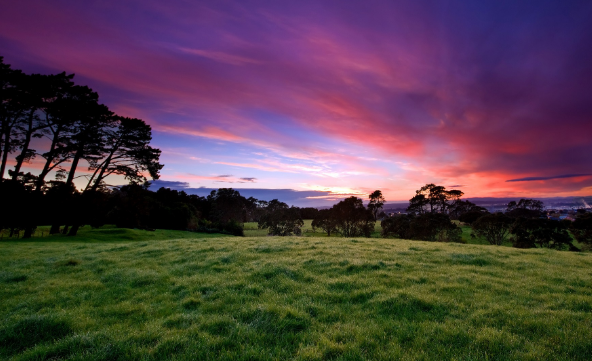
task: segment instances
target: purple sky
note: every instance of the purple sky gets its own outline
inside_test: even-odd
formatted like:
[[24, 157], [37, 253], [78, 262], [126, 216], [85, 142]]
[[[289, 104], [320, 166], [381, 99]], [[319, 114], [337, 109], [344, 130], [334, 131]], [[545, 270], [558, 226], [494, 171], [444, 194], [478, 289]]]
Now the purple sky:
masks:
[[251, 188], [265, 199], [279, 198], [298, 205], [324, 205], [350, 194], [366, 196], [375, 189], [381, 189], [389, 201], [408, 200], [425, 182], [458, 187], [469, 197], [502, 196], [548, 197], [549, 196], [592, 195], [592, 1], [195, 1], [43, 1], [21, 0], [3, 3], [0, 15], [0, 53], [11, 66], [29, 72], [54, 73], [63, 71], [76, 74], [75, 81], [99, 92], [102, 102], [121, 115], [142, 118], [154, 127], [153, 145], [163, 150], [161, 185], [195, 188]]

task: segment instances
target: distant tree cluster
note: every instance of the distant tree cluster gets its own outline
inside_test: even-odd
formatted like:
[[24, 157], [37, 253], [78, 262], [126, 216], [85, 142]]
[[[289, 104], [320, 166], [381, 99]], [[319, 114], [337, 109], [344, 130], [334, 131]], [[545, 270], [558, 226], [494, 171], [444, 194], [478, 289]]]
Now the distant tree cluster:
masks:
[[484, 208], [462, 199], [463, 192], [456, 190], [448, 190], [444, 187], [433, 184], [427, 184], [418, 190], [412, 199], [406, 213], [383, 218], [381, 224], [383, 237], [391, 237], [431, 241], [460, 242], [462, 238], [462, 231], [453, 220], [472, 225], [472, 237], [480, 237], [493, 245], [501, 245], [507, 242], [518, 248], [547, 248], [576, 251], [580, 250], [574, 245], [573, 240], [577, 240], [582, 248], [592, 249], [592, 214], [581, 211], [574, 223], [567, 220], [560, 221], [548, 219], [544, 213], [544, 202], [533, 199], [523, 199], [509, 203], [505, 211], [491, 214]]
[[275, 199], [269, 202], [268, 202], [263, 213], [258, 222], [258, 229], [268, 229], [268, 234], [274, 236], [282, 236], [301, 235], [301, 229], [304, 223], [302, 217], [300, 209], [294, 206], [290, 207], [286, 204]]
[[379, 189], [370, 195], [370, 202], [367, 208], [364, 205], [362, 199], [353, 196], [339, 202], [329, 209], [319, 211], [317, 215], [312, 222], [313, 230], [319, 229], [329, 235], [337, 233], [344, 237], [355, 237], [359, 236], [370, 237], [375, 225], [377, 215], [385, 201]]
[[381, 225], [382, 230], [380, 234], [384, 237], [393, 237], [429, 241], [452, 242], [461, 242], [462, 231], [455, 223], [451, 222], [449, 211], [458, 212], [462, 207], [469, 208], [459, 198], [464, 194], [458, 190], [448, 190], [442, 186], [437, 186], [433, 184], [427, 184], [415, 192], [417, 194], [410, 200], [410, 204], [407, 210], [407, 214], [401, 214], [388, 217], [382, 220]]

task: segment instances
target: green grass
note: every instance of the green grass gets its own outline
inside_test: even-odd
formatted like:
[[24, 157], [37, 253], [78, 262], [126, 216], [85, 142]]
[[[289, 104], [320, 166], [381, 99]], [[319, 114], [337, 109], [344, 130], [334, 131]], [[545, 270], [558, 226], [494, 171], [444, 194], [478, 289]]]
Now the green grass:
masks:
[[123, 233], [133, 239], [121, 238], [121, 233], [72, 239], [1, 242], [0, 250], [0, 359], [15, 360], [287, 360], [589, 360], [592, 353], [592, 254], [563, 252], [542, 249], [522, 250], [503, 247], [360, 238], [268, 237], [251, 238], [231, 237], [215, 238], [193, 233], [194, 238], [159, 240], [142, 230]]
[[[244, 225], [244, 230], [245, 236], [250, 237], [260, 237], [267, 236], [267, 229], [257, 229], [258, 222], [245, 222]], [[302, 228], [302, 236], [307, 237], [327, 237], [326, 233], [319, 229], [315, 232], [313, 232], [312, 225], [311, 226], [312, 220], [304, 220], [304, 224]], [[375, 223], [375, 228], [372, 234], [372, 238], [380, 238], [380, 234], [381, 230], [380, 221]], [[332, 234], [331, 238], [332, 237], [342, 237], [338, 234]]]
[[[31, 240], [47, 242], [67, 242], [71, 241], [80, 242], [96, 242], [147, 241], [177, 239], [193, 239], [197, 237], [203, 238], [224, 237], [228, 237], [227, 235], [219, 234], [211, 234], [190, 232], [186, 231], [164, 230], [147, 231], [138, 229], [117, 228], [113, 226], [104, 226], [93, 230], [90, 226], [81, 227], [75, 237], [71, 237], [61, 234], [49, 235], [50, 226], [39, 226], [36, 230]], [[16, 234], [10, 239], [8, 230], [4, 230], [0, 232], [0, 242], [6, 242], [23, 241], [17, 237]], [[21, 237], [23, 232], [20, 231]]]

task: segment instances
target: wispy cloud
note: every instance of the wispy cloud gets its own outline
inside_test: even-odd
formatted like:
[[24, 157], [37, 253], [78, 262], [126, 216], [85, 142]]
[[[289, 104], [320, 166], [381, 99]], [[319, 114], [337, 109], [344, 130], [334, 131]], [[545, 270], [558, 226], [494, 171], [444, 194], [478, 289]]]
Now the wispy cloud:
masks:
[[528, 177], [520, 178], [516, 179], [506, 180], [506, 182], [514, 182], [533, 181], [541, 181], [557, 179], [573, 178], [580, 177], [585, 177], [592, 176], [592, 174], [566, 174], [568, 175], [563, 175], [544, 177]]
[[245, 57], [222, 52], [216, 51], [196, 49], [184, 48], [180, 48], [181, 51], [192, 54], [200, 56], [224, 63], [233, 65], [256, 64], [262, 64], [263, 62], [253, 59]]

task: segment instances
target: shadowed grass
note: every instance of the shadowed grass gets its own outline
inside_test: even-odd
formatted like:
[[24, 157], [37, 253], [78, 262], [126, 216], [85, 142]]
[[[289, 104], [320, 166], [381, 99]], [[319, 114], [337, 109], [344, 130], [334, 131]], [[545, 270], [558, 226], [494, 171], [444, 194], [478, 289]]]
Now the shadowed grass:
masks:
[[274, 360], [283, 359], [306, 360], [492, 360], [589, 360], [592, 353], [592, 255], [539, 249], [521, 250], [504, 247], [433, 243], [390, 239], [289, 237], [217, 237], [192, 233], [193, 238], [173, 238], [153, 241], [147, 231], [127, 230], [86, 237], [82, 242], [66, 238], [33, 242], [0, 242], [0, 359], [15, 360]]

